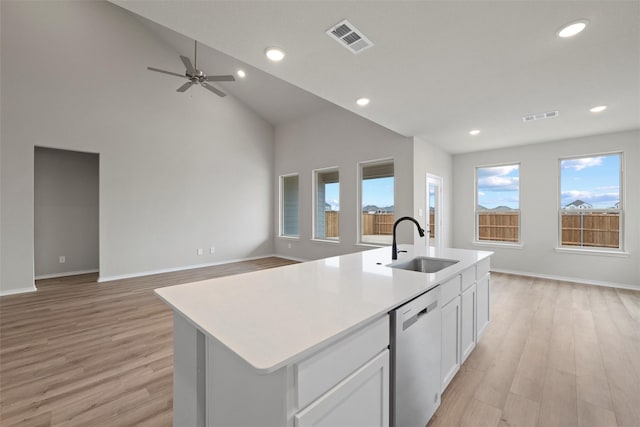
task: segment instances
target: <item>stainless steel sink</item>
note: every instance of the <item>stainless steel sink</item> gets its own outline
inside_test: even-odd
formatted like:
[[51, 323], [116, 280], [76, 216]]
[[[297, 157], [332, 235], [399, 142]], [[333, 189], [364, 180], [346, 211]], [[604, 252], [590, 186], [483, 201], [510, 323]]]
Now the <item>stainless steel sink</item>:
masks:
[[426, 273], [434, 273], [455, 264], [460, 261], [446, 259], [423, 257], [416, 257], [407, 261], [389, 265], [389, 267]]

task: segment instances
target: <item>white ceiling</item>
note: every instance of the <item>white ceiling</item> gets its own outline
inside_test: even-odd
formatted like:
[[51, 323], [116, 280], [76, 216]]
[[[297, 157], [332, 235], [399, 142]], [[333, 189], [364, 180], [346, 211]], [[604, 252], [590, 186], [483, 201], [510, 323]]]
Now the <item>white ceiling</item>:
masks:
[[[229, 1], [163, 1], [113, 0], [119, 5], [265, 72], [406, 136], [415, 136], [457, 153], [640, 128], [640, 1]], [[276, 106], [294, 113], [290, 116], [275, 114], [270, 120], [280, 123], [302, 113], [323, 107], [323, 102], [277, 80], [263, 76], [274, 86], [268, 97], [236, 94], [237, 88], [227, 87], [255, 109], [268, 111]], [[346, 17], [376, 45], [358, 55], [354, 55], [325, 34], [326, 30]], [[555, 32], [566, 23], [585, 18], [591, 22], [584, 32], [571, 39], [559, 39]], [[279, 46], [287, 52], [286, 58], [279, 64], [270, 63], [263, 54], [266, 46]], [[559, 117], [524, 124], [521, 116], [559, 109]], [[600, 103], [610, 106], [605, 112], [595, 115], [587, 110]], [[370, 97], [372, 103], [364, 108], [356, 106], [355, 100], [362, 96]], [[181, 53], [190, 55], [191, 47], [176, 47]], [[467, 132], [476, 128], [482, 131], [473, 138]], [[280, 90], [285, 86], [292, 90], [280, 96]]]

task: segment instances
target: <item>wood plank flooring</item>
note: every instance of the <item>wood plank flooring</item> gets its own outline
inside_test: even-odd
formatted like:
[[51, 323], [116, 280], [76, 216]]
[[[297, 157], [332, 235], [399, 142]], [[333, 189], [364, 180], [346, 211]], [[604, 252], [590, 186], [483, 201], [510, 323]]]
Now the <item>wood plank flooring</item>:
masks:
[[294, 262], [278, 258], [256, 260], [98, 284], [96, 274], [38, 281], [36, 293], [0, 297], [0, 426], [170, 426], [172, 421], [173, 323], [172, 310], [152, 293], [155, 288], [286, 265]]
[[[227, 265], [97, 284], [93, 274], [38, 282], [38, 292], [0, 298], [0, 426], [170, 426], [172, 419], [172, 312], [151, 292], [155, 288], [288, 264], [287, 260], [267, 258]], [[443, 396], [441, 406], [428, 426], [532, 426], [640, 426], [640, 292], [621, 290], [501, 274], [492, 274], [492, 323]]]
[[573, 427], [640, 426], [640, 292], [539, 279], [503, 274], [491, 274], [492, 304], [491, 323], [477, 346], [443, 395], [441, 405], [427, 427], [455, 426], [548, 427]]

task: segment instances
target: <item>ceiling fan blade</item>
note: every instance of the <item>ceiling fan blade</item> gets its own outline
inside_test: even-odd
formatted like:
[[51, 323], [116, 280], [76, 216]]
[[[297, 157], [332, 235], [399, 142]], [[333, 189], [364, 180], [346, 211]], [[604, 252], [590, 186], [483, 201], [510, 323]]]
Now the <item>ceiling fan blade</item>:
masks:
[[153, 71], [162, 73], [175, 76], [184, 78], [185, 77], [184, 75], [172, 72], [159, 69], [151, 67], [147, 67], [147, 69]]
[[195, 69], [190, 60], [190, 59], [184, 56], [180, 56], [181, 59], [183, 63], [186, 68], [187, 74], [189, 74], [191, 76], [195, 75]]
[[201, 85], [205, 88], [221, 97], [227, 96], [226, 95], [226, 94], [218, 89], [210, 85], [205, 82], [201, 83]]
[[177, 92], [184, 92], [191, 87], [194, 83], [190, 81], [189, 81], [177, 89]]
[[208, 81], [235, 81], [235, 77], [232, 75], [217, 75], [215, 76], [207, 76], [205, 80]]

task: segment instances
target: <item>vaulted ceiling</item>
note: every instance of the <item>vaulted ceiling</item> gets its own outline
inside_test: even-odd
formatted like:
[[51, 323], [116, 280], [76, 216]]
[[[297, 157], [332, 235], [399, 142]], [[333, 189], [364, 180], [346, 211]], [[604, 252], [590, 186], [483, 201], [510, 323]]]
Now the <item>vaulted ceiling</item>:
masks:
[[[640, 1], [224, 1], [112, 1], [118, 5], [183, 35], [182, 39], [156, 25], [155, 31], [173, 44], [181, 54], [191, 56], [193, 46], [187, 41], [194, 38], [209, 46], [217, 64], [228, 68], [244, 66], [252, 70], [243, 81], [225, 88], [277, 124], [333, 103], [406, 136], [415, 136], [457, 153], [640, 128]], [[355, 55], [324, 32], [346, 18], [373, 42], [374, 46]], [[564, 24], [581, 19], [589, 20], [587, 29], [573, 38], [561, 39], [556, 33]], [[272, 64], [264, 55], [265, 47], [278, 46], [286, 51], [285, 60]], [[522, 116], [558, 110], [556, 118], [523, 123]], [[596, 115], [588, 110], [595, 105], [608, 105], [605, 111]], [[354, 102], [360, 96], [372, 99], [364, 109]], [[473, 128], [481, 131], [476, 137], [468, 134]]]

